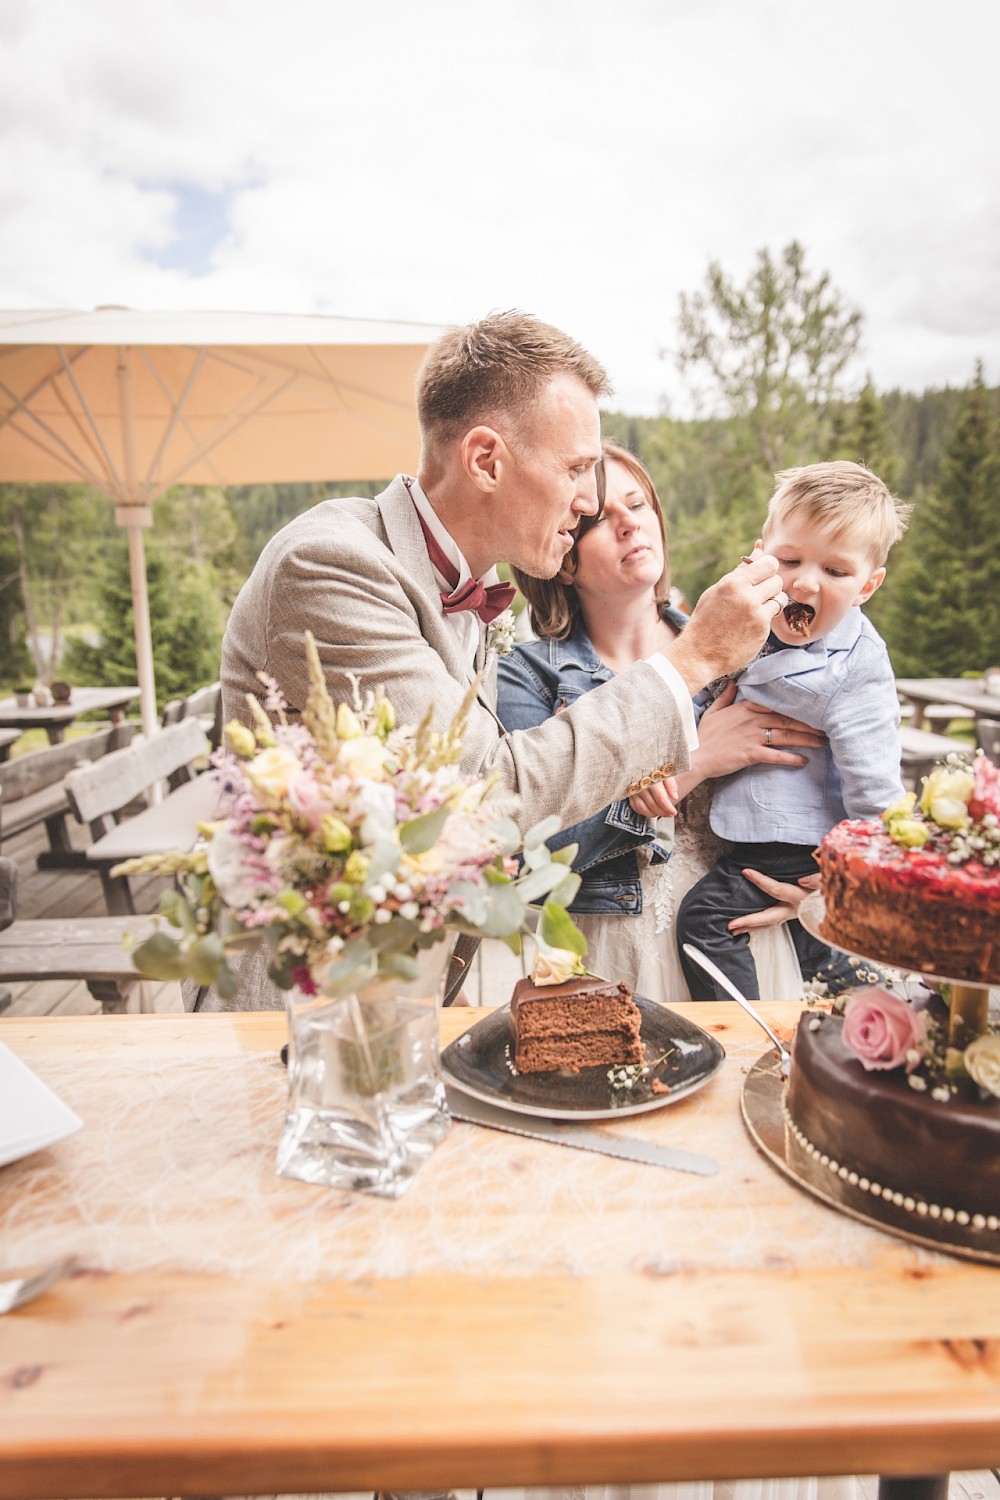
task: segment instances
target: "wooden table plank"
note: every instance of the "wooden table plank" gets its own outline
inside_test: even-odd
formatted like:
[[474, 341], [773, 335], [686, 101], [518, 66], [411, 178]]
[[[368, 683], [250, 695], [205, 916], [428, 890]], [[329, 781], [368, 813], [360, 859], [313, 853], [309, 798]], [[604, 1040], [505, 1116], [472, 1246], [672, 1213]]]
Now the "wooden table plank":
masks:
[[73, 687], [69, 702], [55, 702], [42, 706], [33, 704], [25, 707], [19, 706], [14, 697], [0, 698], [0, 725], [20, 730], [43, 727], [52, 743], [61, 741], [68, 726], [81, 714], [102, 711], [108, 713], [113, 723], [120, 719], [125, 709], [139, 698], [139, 686], [93, 687]]
[[[680, 1253], [670, 1266], [601, 1274], [506, 1273], [501, 1259], [452, 1273], [301, 1281], [177, 1272], [83, 1273], [5, 1320], [0, 1331], [0, 1496], [211, 1494], [652, 1481], [679, 1478], [854, 1472], [906, 1473], [993, 1467], [1000, 1461], [1000, 1272], [875, 1235], [858, 1256], [850, 1222], [819, 1208], [837, 1230], [824, 1257], [712, 1272]], [[275, 1052], [285, 1034], [281, 1015], [43, 1019], [0, 1022], [0, 1037], [40, 1071], [57, 1058], [140, 1072], [147, 1060], [242, 1059]], [[698, 1188], [704, 1216], [722, 1211], [758, 1160], [748, 1139], [739, 1135], [732, 1161]], [[739, 1008], [722, 1003], [678, 1008], [725, 1037], [732, 1067], [755, 1033]], [[467, 1139], [515, 1183], [531, 1154], [562, 1148], [476, 1131]], [[403, 1235], [427, 1213], [434, 1159], [405, 1197], [379, 1209], [385, 1235]], [[667, 1200], [678, 1188], [675, 1174], [614, 1163], [612, 1181]], [[681, 1110], [712, 1111], [714, 1083], [691, 1100], [640, 1119], [643, 1128], [669, 1138]], [[469, 1215], [496, 1211], [487, 1177], [473, 1197], [454, 1204], [453, 1234], [462, 1236]], [[773, 1173], [772, 1212], [793, 1225], [804, 1201], [795, 1187]], [[360, 1200], [330, 1193], [341, 1236], [352, 1236]], [[478, 1020], [480, 1013], [449, 1011], [441, 1022], [444, 1042]], [[788, 1027], [798, 1006], [764, 1005], [770, 1020]], [[533, 1204], [526, 1201], [506, 1227], [531, 1232]]]
[[967, 711], [970, 717], [1000, 718], [1000, 694], [987, 690], [981, 681], [974, 679], [898, 679], [896, 683], [897, 692], [914, 706], [913, 728], [922, 729], [927, 707], [932, 704], [952, 705]]

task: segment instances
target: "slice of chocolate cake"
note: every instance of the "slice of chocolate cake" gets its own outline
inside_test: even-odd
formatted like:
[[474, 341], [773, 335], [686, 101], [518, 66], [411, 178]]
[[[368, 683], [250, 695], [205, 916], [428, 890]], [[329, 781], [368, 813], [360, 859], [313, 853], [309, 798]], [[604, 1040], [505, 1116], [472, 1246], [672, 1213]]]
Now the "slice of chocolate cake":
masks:
[[537, 985], [528, 977], [516, 984], [510, 1004], [510, 1024], [514, 1067], [521, 1073], [560, 1071], [578, 1072], [582, 1068], [642, 1063], [643, 1055], [640, 1033], [641, 1015], [626, 985], [581, 974], [559, 984]]

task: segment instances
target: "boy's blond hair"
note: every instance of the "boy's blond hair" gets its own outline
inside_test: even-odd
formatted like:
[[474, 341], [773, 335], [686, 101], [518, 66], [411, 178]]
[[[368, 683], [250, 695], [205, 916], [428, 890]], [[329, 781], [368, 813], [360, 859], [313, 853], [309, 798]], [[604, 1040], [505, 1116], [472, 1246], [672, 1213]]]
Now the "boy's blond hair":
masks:
[[848, 534], [864, 548], [876, 567], [884, 566], [890, 549], [906, 531], [912, 506], [895, 498], [882, 480], [863, 465], [847, 461], [830, 461], [782, 471], [776, 475], [777, 487], [769, 503], [763, 533], [765, 540], [780, 522], [794, 518], [806, 521], [839, 536]]

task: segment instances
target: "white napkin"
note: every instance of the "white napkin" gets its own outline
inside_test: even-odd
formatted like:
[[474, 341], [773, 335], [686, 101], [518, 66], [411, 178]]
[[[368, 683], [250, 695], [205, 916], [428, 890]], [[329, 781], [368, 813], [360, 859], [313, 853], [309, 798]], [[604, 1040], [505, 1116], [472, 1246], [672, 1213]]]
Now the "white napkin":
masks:
[[82, 1128], [83, 1121], [4, 1044], [0, 1042], [0, 1167], [62, 1140]]

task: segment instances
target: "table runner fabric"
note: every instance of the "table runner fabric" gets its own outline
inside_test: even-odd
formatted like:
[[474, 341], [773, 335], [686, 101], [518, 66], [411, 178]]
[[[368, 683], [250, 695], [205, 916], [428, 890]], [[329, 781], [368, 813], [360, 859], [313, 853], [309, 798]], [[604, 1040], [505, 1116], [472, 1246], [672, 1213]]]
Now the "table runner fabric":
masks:
[[766, 1266], [794, 1271], [822, 1259], [827, 1263], [868, 1261], [886, 1252], [887, 1238], [813, 1200], [787, 1182], [751, 1147], [738, 1110], [741, 1084], [761, 1048], [753, 1041], [733, 1046], [719, 1074], [701, 1091], [658, 1112], [630, 1117], [613, 1129], [715, 1156], [722, 1169], [712, 1178], [656, 1168], [456, 1123], [400, 1201], [388, 1201], [277, 1178], [273, 1164], [286, 1101], [286, 1074], [276, 1054], [254, 1053], [213, 1059], [188, 1056], [94, 1058], [33, 1054], [32, 1067], [85, 1122], [77, 1136], [4, 1169], [0, 1202], [0, 1240], [7, 1265], [32, 1265], [70, 1252], [95, 1269], [122, 1272], [169, 1270], [252, 1277], [274, 1282], [397, 1277], [471, 1271], [482, 1276], [639, 1273], [672, 1276], [690, 1264], [704, 1271]]

